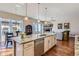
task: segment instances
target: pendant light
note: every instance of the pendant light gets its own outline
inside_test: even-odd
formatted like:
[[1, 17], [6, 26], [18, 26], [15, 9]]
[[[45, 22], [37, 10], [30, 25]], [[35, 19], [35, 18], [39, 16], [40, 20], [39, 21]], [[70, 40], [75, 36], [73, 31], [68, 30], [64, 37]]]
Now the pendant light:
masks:
[[28, 20], [27, 13], [28, 4], [26, 2], [26, 18], [25, 16], [24, 20]]
[[[39, 4], [41, 3], [38, 3], [38, 14], [37, 25], [37, 33], [39, 33], [38, 29], [39, 31], [39, 25], [38, 25], [40, 21], [39, 20]], [[38, 38], [38, 35], [37, 36]]]
[[[45, 8], [45, 20], [47, 20], [47, 8]], [[47, 24], [47, 21], [46, 21], [43, 23]]]
[[38, 24], [40, 22], [39, 17], [39, 7], [40, 3], [38, 3]]

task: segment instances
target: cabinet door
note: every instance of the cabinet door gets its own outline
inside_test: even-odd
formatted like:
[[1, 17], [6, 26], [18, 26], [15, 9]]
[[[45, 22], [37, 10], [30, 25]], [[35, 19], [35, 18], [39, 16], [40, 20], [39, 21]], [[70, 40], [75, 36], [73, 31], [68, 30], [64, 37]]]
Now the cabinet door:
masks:
[[44, 52], [45, 52], [49, 49], [53, 47], [56, 43], [56, 40], [54, 36], [49, 36], [45, 38], [44, 41]]
[[53, 36], [49, 36], [48, 42], [49, 48], [49, 49], [53, 46], [54, 42]]
[[24, 51], [24, 56], [34, 56], [34, 47], [28, 47], [30, 48], [25, 48]]
[[57, 41], [55, 36], [54, 39], [54, 45], [56, 45]]
[[75, 56], [79, 56], [79, 43], [75, 43]]
[[51, 46], [52, 48], [55, 44], [55, 40], [54, 36], [51, 36]]
[[35, 41], [24, 44], [24, 54], [23, 52], [24, 56], [33, 56], [34, 54], [34, 42]]
[[50, 49], [52, 45], [52, 39], [48, 39], [48, 49]]
[[47, 36], [44, 40], [44, 54], [48, 49], [48, 38]]
[[56, 45], [57, 41], [55, 36], [52, 36], [52, 42], [53, 40], [52, 45], [52, 46]]
[[22, 53], [23, 49], [22, 46], [23, 48], [23, 46], [17, 43], [16, 44], [16, 56], [22, 56], [23, 55], [23, 51]]
[[48, 40], [49, 48], [52, 48], [56, 43], [56, 41], [55, 36], [49, 36], [49, 40], [48, 38], [49, 42]]

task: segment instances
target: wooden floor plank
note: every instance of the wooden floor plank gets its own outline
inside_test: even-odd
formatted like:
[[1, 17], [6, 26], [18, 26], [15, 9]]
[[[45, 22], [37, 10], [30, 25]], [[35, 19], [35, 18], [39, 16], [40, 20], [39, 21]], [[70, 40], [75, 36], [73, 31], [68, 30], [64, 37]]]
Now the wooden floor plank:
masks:
[[57, 41], [57, 45], [53, 48], [49, 50], [49, 51], [44, 54], [44, 56], [74, 56], [74, 45], [75, 41], [74, 43], [74, 38], [70, 38], [69, 41]]

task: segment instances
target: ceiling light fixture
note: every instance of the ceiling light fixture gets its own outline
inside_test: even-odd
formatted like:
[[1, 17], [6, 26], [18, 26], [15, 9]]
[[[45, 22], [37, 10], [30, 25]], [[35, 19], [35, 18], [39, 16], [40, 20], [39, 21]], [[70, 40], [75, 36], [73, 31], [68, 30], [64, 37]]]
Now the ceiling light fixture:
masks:
[[43, 22], [46, 24], [47, 24], [47, 21]]
[[[27, 10], [28, 6], [27, 8], [27, 2], [26, 5], [26, 16], [27, 16]], [[25, 17], [24, 20], [28, 20], [28, 18], [29, 17]]]
[[38, 3], [38, 22], [40, 22], [39, 19], [39, 4], [41, 3]]
[[28, 17], [25, 17], [24, 20], [28, 20]]
[[41, 20], [38, 20], [38, 24], [40, 21]]
[[45, 22], [43, 23], [47, 24], [47, 8], [45, 8]]

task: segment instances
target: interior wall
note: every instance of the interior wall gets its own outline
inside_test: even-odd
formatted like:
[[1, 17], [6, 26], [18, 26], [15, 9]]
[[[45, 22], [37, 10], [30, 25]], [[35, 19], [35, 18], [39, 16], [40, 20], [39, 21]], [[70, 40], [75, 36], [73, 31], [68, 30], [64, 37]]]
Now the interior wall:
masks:
[[0, 11], [0, 17], [7, 19], [11, 19], [18, 20], [23, 20], [25, 25], [32, 25], [32, 24], [34, 20], [33, 20], [29, 18], [27, 19], [29, 20], [24, 20], [25, 16], [22, 16], [10, 13], [6, 12], [4, 12]]
[[21, 19], [19, 20], [24, 19], [24, 16], [22, 16], [10, 13], [6, 12], [0, 11], [0, 17], [8, 19], [13, 19], [18, 20]]
[[[75, 34], [79, 34], [79, 20], [77, 19], [69, 19], [65, 20], [61, 19], [63, 20], [57, 20], [53, 22], [54, 26], [53, 27], [53, 31], [57, 32], [61, 32], [65, 30], [64, 27], [64, 23], [70, 23], [70, 28], [69, 31], [70, 29], [70, 34], [73, 34], [69, 36], [71, 36]], [[58, 23], [62, 23], [63, 25], [63, 29], [58, 29], [57, 25], [58, 27]]]
[[5, 19], [10, 19], [19, 20], [23, 20], [24, 25], [23, 23], [24, 29], [25, 32], [25, 26], [28, 25], [32, 25], [33, 23], [34, 21], [35, 23], [35, 20], [30, 18], [27, 19], [29, 20], [24, 20], [25, 18], [25, 16], [22, 16], [10, 13], [6, 12], [4, 12], [0, 11], [0, 17], [4, 18]]

